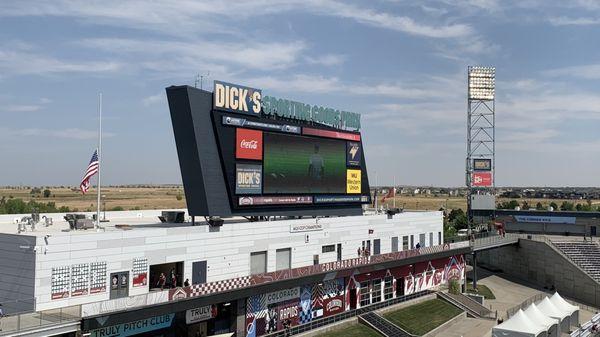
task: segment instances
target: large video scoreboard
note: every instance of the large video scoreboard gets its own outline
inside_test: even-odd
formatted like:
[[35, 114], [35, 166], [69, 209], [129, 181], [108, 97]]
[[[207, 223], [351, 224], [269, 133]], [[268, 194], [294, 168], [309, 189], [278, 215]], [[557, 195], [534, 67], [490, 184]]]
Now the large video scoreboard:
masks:
[[262, 95], [262, 90], [216, 81], [213, 93], [186, 86], [167, 88], [167, 92], [188, 208], [190, 215], [215, 216], [244, 215], [343, 215], [360, 214], [362, 204], [370, 202], [370, 193], [360, 131], [360, 120], [356, 114]]

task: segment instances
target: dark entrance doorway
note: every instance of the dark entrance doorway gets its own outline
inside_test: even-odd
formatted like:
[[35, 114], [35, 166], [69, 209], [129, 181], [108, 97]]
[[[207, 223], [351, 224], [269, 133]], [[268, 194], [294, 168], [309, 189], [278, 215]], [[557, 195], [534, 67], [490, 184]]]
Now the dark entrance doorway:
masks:
[[597, 236], [597, 230], [596, 226], [591, 226], [590, 229], [590, 235], [593, 236]]
[[343, 244], [339, 243], [337, 245], [337, 261], [341, 261], [342, 259], [342, 245]]
[[356, 309], [357, 293], [356, 288], [352, 288], [354, 289], [350, 289], [349, 300], [350, 298], [350, 308], [351, 310]]
[[[169, 263], [154, 265], [150, 266], [150, 279], [149, 285], [150, 289], [158, 289], [163, 288], [163, 289], [179, 287], [183, 286], [183, 262], [172, 262], [174, 263]], [[161, 275], [165, 278], [161, 281]]]
[[396, 279], [396, 297], [403, 296], [404, 294], [404, 278], [400, 278]]

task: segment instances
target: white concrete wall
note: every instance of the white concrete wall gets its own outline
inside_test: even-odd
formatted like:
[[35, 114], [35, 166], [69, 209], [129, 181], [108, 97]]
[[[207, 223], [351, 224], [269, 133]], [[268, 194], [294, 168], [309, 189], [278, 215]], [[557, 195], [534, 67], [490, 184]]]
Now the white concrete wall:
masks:
[[[356, 257], [358, 248], [363, 240], [381, 239], [381, 253], [391, 252], [391, 237], [398, 236], [399, 247], [402, 251], [402, 235], [415, 235], [415, 245], [420, 233], [426, 233], [426, 246], [437, 245], [438, 233], [443, 231], [442, 212], [414, 212], [399, 214], [390, 219], [385, 215], [327, 218], [319, 219], [318, 223], [324, 227], [322, 231], [290, 233], [290, 224], [314, 224], [316, 219], [289, 220], [281, 221], [227, 224], [217, 232], [210, 232], [208, 226], [161, 228], [135, 228], [131, 230], [81, 233], [57, 232], [47, 238], [47, 245], [44, 239], [37, 238], [35, 283], [36, 311], [110, 299], [109, 291], [99, 294], [74, 297], [58, 300], [51, 300], [50, 286], [52, 268], [82, 263], [107, 261], [107, 274], [120, 271], [130, 271], [130, 296], [148, 293], [148, 287], [131, 287], [133, 258], [147, 257], [149, 265], [184, 261], [184, 280], [191, 277], [192, 262], [206, 260], [208, 265], [208, 282], [250, 275], [250, 252], [268, 250], [268, 271], [275, 271], [276, 248], [292, 248], [292, 268], [313, 264], [313, 255], [318, 254], [320, 263], [336, 261], [337, 252], [321, 254], [322, 245], [342, 243], [343, 259]], [[433, 232], [434, 243], [429, 242], [429, 232]], [[305, 243], [305, 237], [308, 233], [310, 242]], [[369, 235], [369, 228], [375, 232]]]

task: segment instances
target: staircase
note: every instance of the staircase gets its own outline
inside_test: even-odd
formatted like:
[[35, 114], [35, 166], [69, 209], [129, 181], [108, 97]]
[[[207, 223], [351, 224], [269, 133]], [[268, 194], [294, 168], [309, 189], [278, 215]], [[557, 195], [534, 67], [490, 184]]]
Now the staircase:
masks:
[[475, 318], [484, 318], [495, 319], [494, 315], [491, 310], [482, 305], [465, 295], [461, 294], [452, 294], [448, 293], [438, 292], [438, 296], [444, 300], [454, 305], [467, 312], [468, 315]]
[[571, 241], [565, 242], [558, 242], [552, 241], [553, 245], [563, 252], [567, 257], [582, 269], [596, 281], [600, 282], [600, 247], [596, 244], [592, 242]]
[[414, 337], [414, 335], [410, 334], [381, 316], [375, 312], [369, 312], [359, 316], [359, 322], [368, 326], [379, 332], [381, 334], [386, 337]]

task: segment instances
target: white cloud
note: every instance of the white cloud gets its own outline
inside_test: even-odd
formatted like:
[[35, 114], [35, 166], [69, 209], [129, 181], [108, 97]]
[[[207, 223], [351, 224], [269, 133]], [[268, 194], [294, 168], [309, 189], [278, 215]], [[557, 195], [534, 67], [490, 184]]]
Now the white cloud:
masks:
[[58, 73], [95, 73], [112, 72], [117, 71], [120, 67], [119, 63], [111, 61], [68, 61], [59, 59], [29, 50], [21, 49], [6, 45], [0, 45], [0, 70], [3, 74], [22, 75], [40, 75]]
[[546, 75], [554, 77], [569, 77], [595, 80], [600, 78], [600, 64], [590, 64], [584, 65], [572, 66], [554, 69], [543, 72]]
[[343, 63], [345, 59], [345, 57], [341, 55], [331, 54], [325, 54], [327, 55], [322, 55], [314, 57], [307, 56], [305, 59], [309, 64], [315, 64], [319, 65], [330, 66], [339, 65]]
[[[98, 136], [98, 131], [75, 128], [60, 129], [56, 130], [50, 129], [27, 128], [23, 129], [18, 129], [4, 130], [4, 134], [15, 136], [34, 137], [51, 137], [68, 139], [81, 140], [96, 139]], [[108, 132], [103, 132], [103, 137], [109, 138], [115, 136], [115, 134]]]
[[39, 105], [9, 105], [4, 107], [0, 107], [0, 111], [13, 112], [34, 112], [40, 110], [42, 107]]
[[561, 16], [563, 17], [553, 17], [548, 19], [551, 24], [557, 26], [567, 26], [572, 25], [576, 26], [589, 25], [596, 25], [600, 24], [600, 18], [586, 17], [579, 17], [575, 18], [571, 17], [567, 17]]
[[150, 106], [160, 102], [166, 102], [166, 98], [164, 92], [161, 92], [155, 95], [148, 96], [142, 99], [142, 104], [145, 106]]

